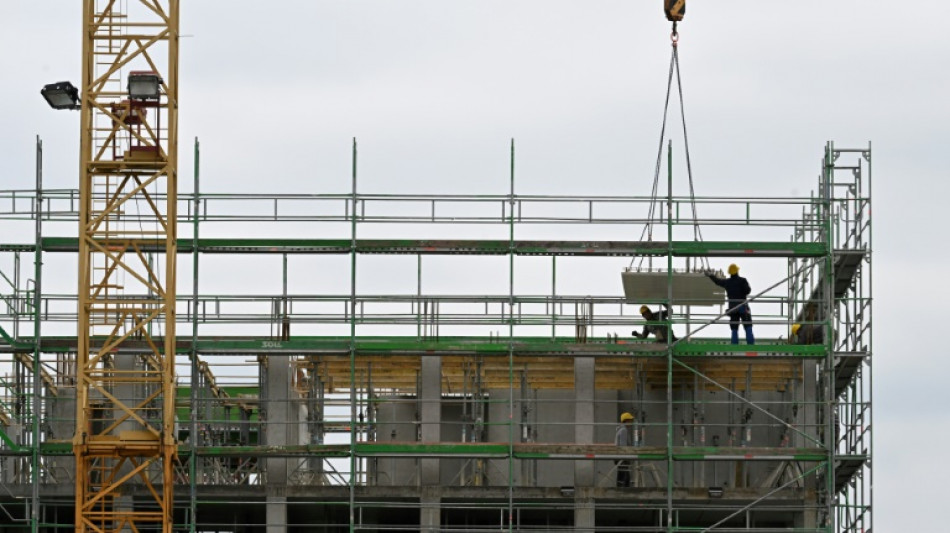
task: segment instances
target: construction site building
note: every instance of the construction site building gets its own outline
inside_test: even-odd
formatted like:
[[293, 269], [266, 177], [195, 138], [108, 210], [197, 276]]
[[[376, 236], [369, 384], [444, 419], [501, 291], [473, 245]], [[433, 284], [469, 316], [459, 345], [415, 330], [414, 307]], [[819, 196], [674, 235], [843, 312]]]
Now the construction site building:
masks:
[[[509, 190], [487, 196], [371, 194], [357, 192], [356, 150], [349, 194], [237, 194], [201, 192], [196, 164], [193, 193], [179, 193], [177, 252], [186, 288], [177, 294], [174, 530], [207, 532], [360, 531], [626, 531], [871, 532], [871, 148], [843, 149], [827, 144], [815, 193], [799, 198], [555, 196], [516, 193], [514, 171]], [[74, 527], [77, 294], [69, 291], [76, 260], [77, 190], [43, 190], [39, 163], [35, 188], [0, 191], [2, 305], [0, 320], [0, 530], [57, 531]], [[694, 269], [703, 260], [741, 263], [744, 271], [778, 272], [773, 279], [753, 279], [756, 345], [730, 345], [723, 300], [714, 305], [678, 305], [676, 295], [646, 304], [672, 303], [672, 327], [680, 340], [673, 345], [628, 336], [645, 322], [623, 295], [618, 273], [634, 259], [648, 261], [639, 271], [665, 271], [666, 287], [678, 286], [680, 263]], [[161, 325], [139, 340], [130, 337], [106, 366], [116, 373], [148, 366], [148, 339], [162, 339]], [[153, 504], [150, 485], [130, 483], [111, 505], [146, 513]], [[617, 277], [615, 293], [583, 296], [561, 290], [604, 272]], [[660, 201], [658, 240], [618, 240], [600, 235], [638, 234], [650, 204]], [[622, 411], [636, 414], [634, 446], [614, 446], [614, 434]], [[109, 394], [136, 403], [149, 398], [148, 384], [116, 386]], [[787, 331], [794, 322], [823, 333], [811, 344], [789, 344]], [[618, 461], [631, 463], [631, 487], [616, 487]], [[697, 223], [715, 240], [697, 241], [689, 233]], [[92, 418], [96, 425], [123, 418], [108, 411]], [[149, 261], [160, 262], [163, 250], [142, 250]], [[583, 239], [560, 240], [581, 231]]]

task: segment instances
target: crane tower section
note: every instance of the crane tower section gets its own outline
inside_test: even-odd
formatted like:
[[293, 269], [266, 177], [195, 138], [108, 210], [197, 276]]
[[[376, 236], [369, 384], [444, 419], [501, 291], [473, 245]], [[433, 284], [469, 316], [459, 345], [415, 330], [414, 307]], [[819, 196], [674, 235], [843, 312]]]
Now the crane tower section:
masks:
[[83, 0], [80, 172], [80, 194], [76, 393], [77, 419], [73, 445], [76, 462], [76, 531], [172, 531], [173, 467], [177, 448], [174, 429], [174, 396], [178, 67], [178, 0]]

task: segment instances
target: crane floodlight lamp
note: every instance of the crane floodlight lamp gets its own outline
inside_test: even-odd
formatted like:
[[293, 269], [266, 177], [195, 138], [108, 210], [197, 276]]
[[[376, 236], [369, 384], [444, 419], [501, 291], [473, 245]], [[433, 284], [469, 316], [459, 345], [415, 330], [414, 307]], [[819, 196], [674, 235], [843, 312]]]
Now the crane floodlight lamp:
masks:
[[41, 90], [41, 94], [52, 108], [57, 110], [68, 109], [74, 110], [80, 108], [79, 103], [79, 90], [68, 81], [64, 81], [46, 85]]
[[128, 77], [128, 91], [130, 99], [141, 100], [157, 100], [160, 98], [162, 81], [160, 77], [157, 73], [150, 71], [132, 71]]

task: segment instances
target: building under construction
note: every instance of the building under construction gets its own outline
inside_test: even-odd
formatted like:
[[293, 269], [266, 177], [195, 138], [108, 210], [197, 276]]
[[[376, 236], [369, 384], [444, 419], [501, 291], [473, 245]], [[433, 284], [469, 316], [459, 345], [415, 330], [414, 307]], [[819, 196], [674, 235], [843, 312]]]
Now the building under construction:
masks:
[[[62, 107], [80, 108], [82, 166], [77, 190], [44, 190], [42, 142], [37, 142], [36, 177], [17, 176], [19, 188], [0, 191], [0, 526], [3, 531], [194, 532], [428, 531], [863, 532], [872, 531], [871, 408], [871, 149], [825, 146], [813, 192], [803, 197], [706, 197], [674, 194], [677, 175], [668, 167], [650, 196], [560, 196], [517, 190], [513, 145], [509, 188], [490, 195], [374, 194], [360, 190], [355, 142], [348, 192], [331, 194], [238, 194], [201, 190], [198, 142], [191, 176], [177, 168], [177, 0], [141, 0], [120, 14], [113, 2], [86, 0], [83, 82]], [[705, 274], [731, 262], [752, 273], [755, 344], [731, 344], [727, 300]], [[671, 309], [659, 327], [671, 327], [677, 339], [633, 338], [646, 325], [639, 306]], [[616, 276], [616, 292], [591, 295], [580, 272]], [[614, 443], [621, 412], [634, 415], [630, 445]], [[618, 486], [618, 472], [629, 468], [631, 486]]]

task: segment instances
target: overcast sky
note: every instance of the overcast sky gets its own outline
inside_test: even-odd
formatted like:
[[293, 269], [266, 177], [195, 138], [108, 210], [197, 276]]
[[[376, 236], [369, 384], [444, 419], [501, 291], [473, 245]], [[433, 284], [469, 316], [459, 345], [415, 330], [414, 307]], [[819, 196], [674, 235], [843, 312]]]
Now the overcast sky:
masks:
[[[201, 139], [203, 192], [348, 192], [351, 138], [360, 139], [360, 191], [505, 194], [508, 186], [508, 142], [515, 137], [518, 148], [518, 193], [646, 194], [652, 176], [670, 48], [660, 0], [299, 1], [185, 0], [181, 11], [181, 169], [191, 169], [190, 145], [195, 136]], [[691, 1], [681, 31], [681, 59], [694, 172], [699, 195], [803, 195], [815, 186], [823, 144], [874, 146], [875, 442], [875, 519], [879, 531], [932, 530], [944, 502], [947, 462], [937, 463], [950, 439], [950, 414], [942, 403], [950, 360], [940, 339], [942, 302], [947, 298], [944, 202], [950, 192], [947, 167], [950, 42], [945, 29], [950, 7], [935, 0], [912, 2], [839, 0]], [[77, 0], [0, 0], [0, 78], [0, 156], [4, 165], [0, 189], [32, 188], [34, 135], [45, 139], [47, 187], [77, 187], [78, 116], [50, 111], [37, 92], [45, 82], [80, 79], [80, 4]], [[191, 190], [190, 172], [183, 172], [182, 190]]]

